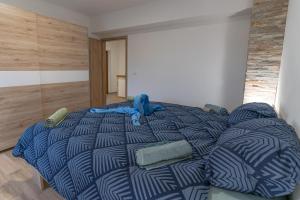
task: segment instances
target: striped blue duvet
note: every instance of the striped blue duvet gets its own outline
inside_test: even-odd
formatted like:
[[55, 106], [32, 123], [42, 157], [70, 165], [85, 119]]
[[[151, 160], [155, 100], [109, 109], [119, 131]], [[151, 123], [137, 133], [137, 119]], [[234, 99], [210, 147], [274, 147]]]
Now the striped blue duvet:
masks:
[[[125, 114], [109, 113], [91, 113], [87, 110], [72, 113], [57, 127], [52, 129], [46, 128], [44, 122], [40, 122], [28, 128], [20, 139], [13, 152], [15, 156], [21, 157], [38, 170], [47, 181], [60, 195], [69, 200], [145, 200], [149, 199], [170, 200], [207, 200], [210, 185], [232, 190], [269, 197], [284, 195], [291, 193], [299, 179], [299, 148], [299, 141], [294, 132], [284, 121], [277, 119], [273, 112], [267, 112], [268, 108], [261, 113], [255, 114], [261, 106], [247, 106], [228, 116], [205, 112], [198, 108], [163, 103], [161, 105], [166, 109], [141, 118], [141, 126], [134, 126], [130, 117]], [[136, 150], [157, 142], [187, 140], [193, 147], [193, 159], [179, 162], [157, 169], [147, 171], [137, 166], [135, 155]], [[112, 108], [120, 106], [130, 106], [129, 102], [108, 106]]]

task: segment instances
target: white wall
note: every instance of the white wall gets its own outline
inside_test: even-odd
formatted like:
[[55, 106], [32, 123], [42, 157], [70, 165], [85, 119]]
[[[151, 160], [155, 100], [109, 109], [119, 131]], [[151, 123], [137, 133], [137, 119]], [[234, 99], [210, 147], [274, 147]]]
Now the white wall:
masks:
[[[106, 43], [106, 50], [109, 51], [108, 70], [108, 74], [109, 82], [108, 86], [109, 93], [114, 93], [118, 91], [118, 84], [117, 75], [126, 75], [126, 41], [124, 40], [117, 40], [115, 41], [110, 41]], [[121, 89], [125, 90], [125, 87]]]
[[163, 22], [181, 19], [192, 18], [202, 16], [230, 16], [235, 14], [239, 12], [252, 7], [253, 0], [183, 0], [154, 0], [147, 3], [125, 9], [120, 10], [109, 13], [99, 14], [99, 16], [92, 17], [91, 21], [93, 28], [93, 32], [110, 31], [108, 30], [120, 29], [137, 26]]
[[128, 36], [128, 95], [133, 96], [139, 93], [144, 92], [148, 93], [152, 100], [176, 103], [195, 106], [202, 106], [207, 103], [212, 103], [222, 105], [231, 109], [242, 103], [247, 56], [248, 39], [250, 24], [250, 16], [242, 19], [233, 19], [229, 22], [201, 26], [197, 27], [138, 34]]
[[290, 0], [289, 10], [287, 22], [286, 31], [282, 61], [282, 65], [281, 69], [280, 76], [279, 90], [277, 98], [278, 99], [277, 106], [281, 116], [294, 126], [297, 130], [300, 137], [300, 108], [299, 104], [300, 100], [300, 95], [299, 91], [300, 83], [300, 53], [300, 40], [299, 38], [300, 28], [299, 24], [300, 20], [300, 12], [299, 14], [300, 6], [300, 0]]
[[[281, 117], [283, 118], [295, 128], [297, 132], [299, 137], [300, 137], [300, 94], [299, 90], [300, 86], [300, 37], [299, 39], [300, 28], [299, 24], [300, 20], [300, 0], [290, 0], [286, 31], [282, 61], [280, 76], [279, 88], [277, 98], [277, 108], [279, 111]], [[292, 199], [296, 200], [300, 200], [300, 185], [298, 188], [294, 194], [293, 193]]]

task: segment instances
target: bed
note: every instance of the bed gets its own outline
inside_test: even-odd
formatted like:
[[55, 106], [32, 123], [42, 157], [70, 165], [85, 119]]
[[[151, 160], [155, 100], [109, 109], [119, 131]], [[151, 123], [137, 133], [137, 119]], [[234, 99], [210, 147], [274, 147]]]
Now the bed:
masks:
[[[133, 126], [131, 117], [124, 114], [110, 113], [101, 114], [91, 113], [87, 110], [70, 113], [66, 119], [57, 127], [52, 129], [45, 128], [44, 122], [37, 123], [27, 129], [12, 152], [15, 156], [24, 158], [28, 163], [38, 170], [42, 177], [62, 196], [66, 199], [91, 200], [103, 199], [107, 200], [154, 199], [166, 200], [171, 199], [190, 199], [207, 200], [210, 188], [210, 184], [207, 178], [206, 167], [210, 153], [215, 147], [220, 136], [228, 127], [228, 116], [207, 112], [199, 108], [165, 103], [159, 103], [166, 109], [141, 118], [141, 126]], [[185, 139], [193, 146], [193, 159], [183, 161], [164, 167], [148, 171], [138, 167], [135, 158], [135, 151], [151, 143], [156, 143], [162, 141], [176, 141]], [[119, 106], [130, 106], [130, 101], [119, 104], [114, 104], [106, 107], [111, 108]]]

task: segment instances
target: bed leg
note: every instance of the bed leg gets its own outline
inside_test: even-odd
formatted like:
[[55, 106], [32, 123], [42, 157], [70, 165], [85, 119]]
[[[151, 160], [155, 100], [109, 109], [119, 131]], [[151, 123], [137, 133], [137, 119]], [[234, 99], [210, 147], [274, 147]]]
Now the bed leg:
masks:
[[43, 177], [40, 176], [40, 188], [42, 191], [47, 189], [48, 187], [49, 189], [49, 184], [45, 181]]
[[49, 186], [49, 185], [45, 180], [36, 169], [34, 169], [35, 173], [34, 180], [35, 184], [37, 185], [39, 189], [43, 191], [44, 190], [50, 187]]

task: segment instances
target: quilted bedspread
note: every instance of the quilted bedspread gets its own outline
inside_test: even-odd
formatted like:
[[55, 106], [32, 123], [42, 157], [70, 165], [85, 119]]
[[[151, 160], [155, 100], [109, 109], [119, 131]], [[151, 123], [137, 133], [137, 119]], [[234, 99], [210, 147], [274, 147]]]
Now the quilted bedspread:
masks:
[[[191, 199], [206, 200], [209, 189], [209, 185], [205, 178], [204, 170], [207, 157], [214, 146], [220, 134], [227, 128], [227, 117], [205, 112], [198, 108], [162, 103], [166, 110], [156, 112], [150, 116], [141, 118], [141, 126], [133, 126], [130, 115], [111, 113], [101, 114], [91, 113], [86, 110], [78, 112], [70, 113], [64, 122], [54, 129], [44, 128], [44, 122], [40, 122], [27, 129], [14, 149], [13, 154], [23, 158], [40, 172], [40, 173], [55, 190], [66, 199], [91, 200], [128, 200], [135, 199], [139, 200], [152, 199], [169, 200]], [[150, 143], [154, 143], [162, 141], [175, 141], [185, 139], [193, 146], [193, 159], [187, 160], [154, 170], [147, 171], [138, 167], [135, 160], [135, 151]], [[129, 106], [129, 103], [121, 103], [109, 107]]]

